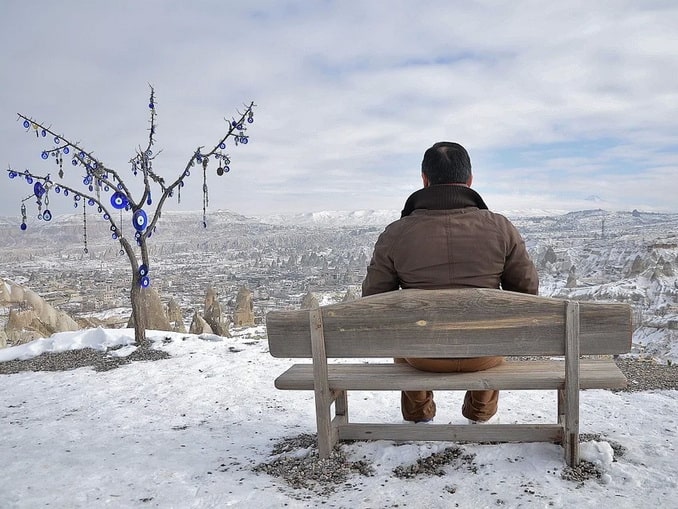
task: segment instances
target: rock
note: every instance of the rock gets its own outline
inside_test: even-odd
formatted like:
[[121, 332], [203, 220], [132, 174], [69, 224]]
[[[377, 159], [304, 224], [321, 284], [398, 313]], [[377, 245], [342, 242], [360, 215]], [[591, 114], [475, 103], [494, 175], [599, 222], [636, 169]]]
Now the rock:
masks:
[[355, 300], [356, 300], [360, 297], [353, 290], [349, 288], [344, 295], [343, 299], [342, 297], [342, 302], [347, 302]]
[[[156, 290], [151, 287], [141, 289], [142, 297], [142, 304], [145, 310], [146, 316], [146, 329], [153, 330], [174, 331], [165, 312], [164, 307]], [[134, 319], [131, 315], [127, 325], [130, 329], [134, 327]]]
[[183, 321], [183, 315], [181, 309], [174, 299], [171, 298], [168, 303], [167, 310], [167, 316], [173, 331], [181, 333], [186, 333], [186, 329], [185, 325]]
[[255, 324], [253, 305], [253, 296], [250, 290], [243, 286], [239, 291], [236, 300], [236, 304], [233, 318], [235, 326], [239, 327], [250, 326], [254, 326]]
[[309, 289], [307, 294], [303, 298], [301, 304], [301, 309], [313, 309], [319, 307], [319, 303], [317, 299]]
[[41, 337], [48, 337], [57, 332], [72, 331], [81, 329], [79, 324], [63, 311], [58, 311], [35, 292], [22, 286], [0, 279], [0, 303], [11, 308], [0, 346], [6, 346], [8, 342], [15, 345], [28, 342]]
[[196, 311], [194, 314], [189, 330], [189, 333], [198, 335], [207, 333], [210, 334], [214, 333], [209, 324]]
[[218, 297], [216, 292], [211, 286], [207, 291], [205, 301], [205, 310], [204, 319], [209, 325], [213, 333], [219, 335], [219, 336], [230, 337], [230, 334], [227, 323], [225, 323], [223, 319], [221, 307], [218, 301]]

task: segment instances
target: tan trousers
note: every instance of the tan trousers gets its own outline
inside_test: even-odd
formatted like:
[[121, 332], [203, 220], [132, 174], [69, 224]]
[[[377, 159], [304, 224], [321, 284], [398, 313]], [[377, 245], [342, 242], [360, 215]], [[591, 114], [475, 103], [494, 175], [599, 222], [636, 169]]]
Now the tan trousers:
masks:
[[[419, 370], [433, 372], [469, 372], [480, 371], [494, 367], [504, 362], [504, 357], [481, 357], [479, 358], [447, 359], [419, 358], [394, 358], [395, 363], [406, 363]], [[482, 391], [467, 391], [462, 408], [462, 416], [475, 421], [487, 421], [497, 412], [499, 391], [495, 390], [484, 390]], [[401, 395], [401, 407], [403, 418], [408, 421], [424, 421], [432, 419], [435, 415], [436, 409], [432, 391], [403, 391]]]

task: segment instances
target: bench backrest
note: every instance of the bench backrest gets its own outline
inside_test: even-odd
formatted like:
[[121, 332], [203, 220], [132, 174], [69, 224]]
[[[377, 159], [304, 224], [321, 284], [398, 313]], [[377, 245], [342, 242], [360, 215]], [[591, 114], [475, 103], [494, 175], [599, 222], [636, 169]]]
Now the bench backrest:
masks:
[[[410, 289], [379, 294], [347, 302], [320, 307], [327, 358], [394, 357], [473, 357], [493, 355], [520, 356], [565, 354], [566, 300], [491, 289], [422, 290]], [[579, 349], [581, 354], [599, 355], [624, 353], [630, 351], [632, 332], [631, 309], [628, 304], [579, 302]], [[270, 311], [266, 318], [270, 352], [274, 357], [295, 358], [312, 358], [309, 310]]]

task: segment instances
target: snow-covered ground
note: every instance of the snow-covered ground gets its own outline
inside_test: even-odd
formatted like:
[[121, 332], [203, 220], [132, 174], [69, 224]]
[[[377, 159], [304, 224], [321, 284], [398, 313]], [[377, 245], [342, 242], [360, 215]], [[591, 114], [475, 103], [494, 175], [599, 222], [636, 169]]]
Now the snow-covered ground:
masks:
[[[561, 447], [551, 444], [461, 445], [467, 460], [443, 466], [444, 475], [419, 475], [403, 480], [393, 471], [456, 444], [428, 443], [357, 442], [341, 446], [350, 461], [365, 461], [372, 469], [372, 476], [355, 473], [328, 495], [289, 486], [280, 478], [252, 470], [257, 465], [273, 461], [272, 450], [283, 439], [314, 432], [314, 406], [311, 392], [277, 391], [272, 382], [291, 362], [270, 357], [263, 327], [236, 330], [232, 339], [150, 331], [155, 346], [172, 354], [170, 359], [151, 362], [136, 362], [102, 373], [86, 367], [64, 372], [24, 372], [0, 377], [0, 508], [224, 508], [335, 507], [358, 508], [410, 507], [414, 508], [559, 507], [678, 508], [678, 391], [615, 393], [599, 389], [581, 393], [581, 432], [600, 434], [601, 438], [582, 445], [583, 458], [597, 464], [603, 476], [580, 483], [560, 478], [565, 466]], [[60, 334], [25, 345], [0, 350], [0, 361], [86, 346], [101, 349], [127, 345], [111, 352], [126, 354], [134, 348], [132, 329], [92, 329]], [[543, 422], [555, 418], [555, 394], [542, 391], [503, 392], [500, 403], [501, 422]], [[352, 420], [400, 421], [398, 393], [351, 393]], [[464, 422], [459, 412], [462, 393], [437, 393], [438, 422]], [[310, 452], [302, 447], [284, 454], [302, 456]], [[613, 448], [624, 453], [613, 457]]]

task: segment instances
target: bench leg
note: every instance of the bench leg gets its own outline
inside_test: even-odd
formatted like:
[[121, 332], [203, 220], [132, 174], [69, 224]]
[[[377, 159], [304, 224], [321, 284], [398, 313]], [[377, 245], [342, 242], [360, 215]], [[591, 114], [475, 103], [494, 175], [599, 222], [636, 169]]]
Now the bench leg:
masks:
[[348, 423], [348, 406], [347, 393], [344, 389], [339, 391], [333, 391], [333, 396], [335, 400], [335, 417], [334, 422], [339, 425]]
[[563, 390], [557, 390], [557, 397], [558, 398], [557, 405], [557, 418], [558, 416], [557, 422], [562, 425], [564, 424], [565, 414], [565, 394]]

